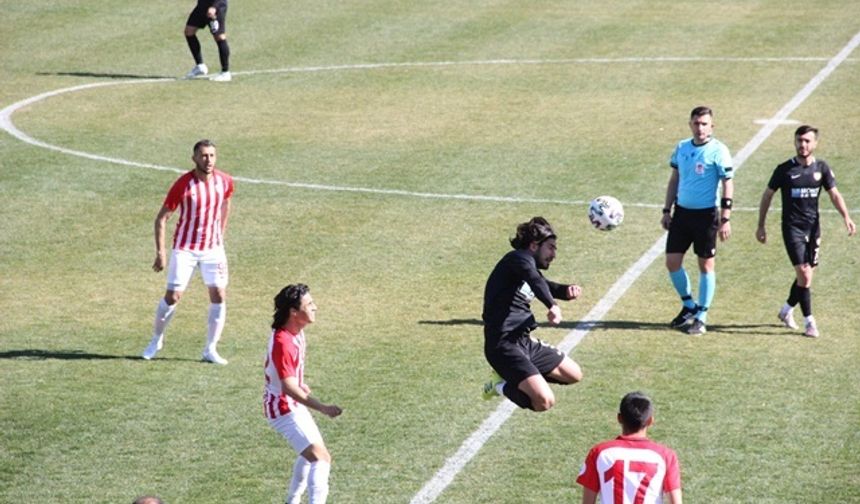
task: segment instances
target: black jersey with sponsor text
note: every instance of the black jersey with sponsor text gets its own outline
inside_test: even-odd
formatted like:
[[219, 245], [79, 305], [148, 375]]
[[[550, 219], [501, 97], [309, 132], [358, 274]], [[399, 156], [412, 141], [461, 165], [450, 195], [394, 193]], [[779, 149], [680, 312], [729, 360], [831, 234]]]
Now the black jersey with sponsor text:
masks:
[[782, 211], [782, 221], [783, 227], [807, 227], [817, 223], [819, 217], [818, 204], [821, 188], [828, 191], [836, 186], [835, 176], [827, 163], [823, 160], [816, 160], [809, 166], [802, 166], [795, 157], [777, 166], [768, 183], [769, 189], [781, 191]]
[[482, 318], [484, 322], [485, 338], [499, 338], [501, 335], [524, 329], [534, 329], [537, 325], [529, 303], [536, 297], [549, 308], [554, 304], [553, 298], [565, 299], [567, 292], [567, 286], [546, 280], [538, 270], [534, 257], [526, 250], [517, 249], [507, 253], [495, 266], [486, 283]]

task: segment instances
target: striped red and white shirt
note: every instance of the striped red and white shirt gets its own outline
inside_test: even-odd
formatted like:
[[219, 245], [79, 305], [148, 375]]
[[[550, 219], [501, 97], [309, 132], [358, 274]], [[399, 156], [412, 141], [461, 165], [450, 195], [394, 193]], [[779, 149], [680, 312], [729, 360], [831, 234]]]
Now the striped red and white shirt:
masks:
[[206, 251], [223, 245], [222, 210], [224, 202], [232, 196], [234, 189], [233, 179], [230, 175], [215, 169], [208, 181], [200, 181], [194, 174], [193, 170], [182, 175], [171, 187], [164, 201], [164, 206], [173, 211], [179, 208], [179, 218], [174, 235], [173, 248], [179, 250]]
[[290, 413], [297, 403], [296, 401], [282, 390], [281, 380], [288, 377], [293, 377], [297, 378], [299, 386], [307, 391], [307, 387], [304, 383], [304, 369], [306, 342], [303, 330], [295, 335], [282, 328], [273, 331], [268, 343], [268, 349], [265, 364], [265, 386], [263, 396], [264, 413], [268, 419], [273, 419]]
[[582, 486], [600, 494], [601, 504], [661, 504], [663, 494], [681, 488], [681, 478], [678, 460], [674, 450], [646, 438], [621, 435], [615, 439], [597, 444], [589, 452], [576, 481]]

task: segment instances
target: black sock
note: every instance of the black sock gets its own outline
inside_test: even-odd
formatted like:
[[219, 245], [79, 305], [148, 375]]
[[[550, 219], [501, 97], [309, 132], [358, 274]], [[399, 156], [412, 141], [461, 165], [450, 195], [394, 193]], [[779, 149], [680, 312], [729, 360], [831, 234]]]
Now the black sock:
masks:
[[186, 39], [188, 46], [195, 61], [198, 65], [203, 63], [200, 43], [196, 35], [188, 36], [186, 34]]
[[788, 305], [793, 307], [796, 306], [799, 301], [799, 295], [798, 288], [796, 280], [792, 284], [789, 296], [786, 302]]
[[804, 317], [808, 317], [812, 314], [811, 303], [811, 288], [797, 287], [800, 306], [801, 306], [801, 310]]
[[534, 410], [531, 401], [528, 395], [509, 382], [506, 382], [503, 388], [504, 395], [521, 408]]
[[223, 73], [229, 71], [229, 65], [230, 49], [228, 43], [226, 39], [222, 40], [216, 39], [216, 43], [218, 48], [220, 61]]

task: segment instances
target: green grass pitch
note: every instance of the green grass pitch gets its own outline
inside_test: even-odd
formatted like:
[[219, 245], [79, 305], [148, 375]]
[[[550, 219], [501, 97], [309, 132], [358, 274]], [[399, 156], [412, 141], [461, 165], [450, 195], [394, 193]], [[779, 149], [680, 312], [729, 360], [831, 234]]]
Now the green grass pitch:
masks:
[[[28, 137], [63, 149], [128, 161], [125, 165], [47, 149], [0, 132], [0, 502], [128, 502], [142, 493], [156, 493], [171, 503], [281, 503], [294, 455], [261, 416], [262, 369], [273, 295], [288, 282], [308, 282], [321, 310], [309, 330], [308, 379], [317, 396], [346, 410], [338, 420], [316, 417], [334, 459], [329, 500], [340, 503], [408, 503], [499, 404], [480, 401], [480, 386], [487, 375], [480, 321], [483, 284], [518, 222], [543, 214], [559, 231], [559, 255], [546, 275], [583, 285], [583, 299], [564, 305], [565, 324], [538, 329], [542, 339], [559, 343], [661, 235], [660, 214], [673, 144], [687, 135], [686, 116], [695, 104], [715, 108], [716, 135], [736, 154], [788, 103], [857, 35], [860, 6], [855, 0], [609, 1], [231, 1], [228, 21], [234, 82], [174, 81], [193, 65], [181, 32], [193, 1], [0, 0], [0, 110], [42, 93], [95, 83], [105, 85], [62, 93], [18, 108], [10, 119]], [[779, 237], [779, 214], [769, 216], [770, 244], [754, 241], [757, 201], [774, 166], [792, 155], [792, 125], [782, 125], [754, 150], [737, 173], [733, 237], [718, 250], [716, 295], [707, 336], [692, 339], [665, 327], [679, 307], [659, 255], [571, 353], [586, 372], [583, 384], [555, 389], [559, 404], [547, 414], [516, 411], [437, 498], [442, 504], [579, 502], [576, 474], [590, 445], [618, 434], [614, 417], [621, 395], [636, 388], [652, 395], [658, 411], [651, 436], [678, 451], [686, 501], [716, 503], [860, 502], [860, 315], [860, 237], [848, 238], [827, 197], [822, 198], [824, 242], [812, 298], [823, 337], [812, 341], [778, 326], [776, 315], [793, 276]], [[219, 166], [238, 178], [226, 247], [231, 267], [227, 324], [220, 349], [230, 366], [200, 364], [208, 299], [198, 276], [182, 301], [157, 361], [141, 361], [165, 275], [153, 273], [152, 221], [176, 173], [139, 165], [190, 169], [190, 146], [204, 136], [219, 144]], [[834, 167], [842, 194], [860, 220], [860, 116], [856, 111], [860, 55], [854, 50], [793, 110], [788, 119], [814, 124], [823, 131], [818, 153]], [[602, 193], [625, 202], [625, 223], [608, 234], [589, 228], [586, 203]], [[200, 32], [209, 69], [219, 69], [215, 44]]]

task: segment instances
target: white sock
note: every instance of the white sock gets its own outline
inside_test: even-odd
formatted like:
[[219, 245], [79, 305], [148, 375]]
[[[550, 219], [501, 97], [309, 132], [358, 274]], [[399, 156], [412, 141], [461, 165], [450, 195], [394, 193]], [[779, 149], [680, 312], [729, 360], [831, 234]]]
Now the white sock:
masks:
[[792, 311], [794, 307], [793, 307], [787, 303], [785, 303], [781, 311], [784, 313], [788, 313], [792, 312]]
[[500, 396], [504, 396], [504, 387], [506, 383], [506, 381], [501, 381], [495, 385], [495, 389]]
[[286, 500], [286, 504], [299, 504], [302, 496], [307, 486], [311, 463], [299, 454], [294, 465], [292, 477]]
[[166, 329], [175, 312], [176, 304], [168, 305], [165, 299], [162, 297], [157, 306], [154, 323], [153, 332], [153, 336], [162, 338]]
[[222, 302], [223, 303], [211, 303], [209, 308], [208, 319], [207, 344], [206, 349], [209, 351], [214, 351], [222, 333], [225, 324], [226, 314], [226, 303]]
[[309, 504], [323, 504], [326, 502], [329, 489], [328, 481], [330, 470], [330, 463], [319, 460], [310, 464], [309, 481]]
[[813, 315], [808, 315], [810, 316], [805, 317], [805, 321], [807, 325], [811, 324], [815, 324], [815, 320]]

